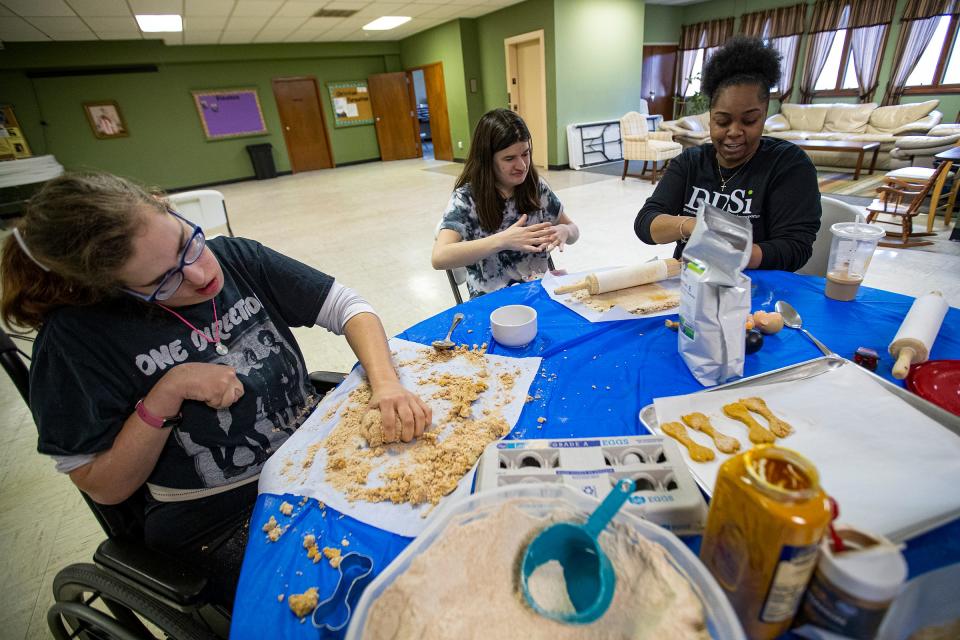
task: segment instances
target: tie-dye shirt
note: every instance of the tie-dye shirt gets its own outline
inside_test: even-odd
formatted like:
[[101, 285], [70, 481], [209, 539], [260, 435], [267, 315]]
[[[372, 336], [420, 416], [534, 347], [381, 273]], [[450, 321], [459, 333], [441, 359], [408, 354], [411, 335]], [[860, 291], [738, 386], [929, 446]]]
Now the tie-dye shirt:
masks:
[[[541, 275], [547, 271], [549, 254], [504, 250], [489, 256], [472, 265], [467, 265], [467, 285], [472, 298]], [[458, 233], [463, 241], [470, 241], [484, 238], [505, 230], [517, 222], [520, 216], [513, 198], [505, 200], [502, 223], [496, 232], [490, 233], [482, 229], [469, 183], [455, 190], [444, 213], [440, 229], [449, 229]], [[540, 182], [540, 209], [529, 214], [527, 220], [527, 226], [543, 222], [557, 223], [563, 211], [562, 203], [541, 177]]]

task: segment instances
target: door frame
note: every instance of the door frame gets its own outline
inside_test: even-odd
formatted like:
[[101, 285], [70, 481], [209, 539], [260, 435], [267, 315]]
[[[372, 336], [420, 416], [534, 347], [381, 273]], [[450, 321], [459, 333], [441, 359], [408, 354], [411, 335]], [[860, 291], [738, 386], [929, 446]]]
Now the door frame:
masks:
[[[543, 99], [540, 106], [546, 129], [546, 140], [542, 141], [543, 152], [542, 161], [542, 167], [548, 167], [550, 130], [547, 107], [546, 73], [545, 58], [545, 35], [543, 29], [533, 31], [509, 37], [504, 39], [504, 45], [506, 76], [506, 83], [508, 95], [508, 108], [513, 104], [511, 92], [512, 88], [511, 81], [513, 77], [512, 71], [511, 46], [532, 41], [539, 41], [541, 93]], [[538, 150], [542, 144], [538, 142]]]
[[[277, 83], [295, 81], [308, 81], [312, 82], [318, 103], [321, 123], [324, 139], [331, 165], [331, 169], [336, 168], [336, 164], [329, 132], [327, 126], [323, 99], [319, 90], [319, 86], [315, 76], [285, 76], [279, 77], [271, 78], [271, 88], [274, 94], [274, 102], [278, 101], [274, 88]], [[293, 160], [290, 154], [287, 133], [281, 118], [278, 107], [278, 117], [284, 139], [286, 151], [291, 169], [291, 173], [295, 174], [299, 172], [294, 166]]]
[[[410, 82], [411, 91], [413, 91], [413, 72], [419, 70], [425, 73], [425, 69], [438, 67], [443, 85], [443, 99], [446, 112], [447, 126], [447, 135], [450, 141], [451, 159], [448, 161], [453, 161], [453, 152], [452, 129], [450, 125], [449, 110], [447, 101], [444, 71], [442, 61], [430, 63], [415, 66], [405, 69], [408, 78]], [[428, 105], [431, 115], [431, 132], [434, 131], [432, 114], [434, 113], [434, 106], [430, 99], [429, 89], [427, 95]], [[422, 144], [420, 146], [420, 157], [423, 157]], [[436, 145], [434, 142], [434, 154], [436, 154]], [[416, 101], [414, 95], [414, 105], [416, 108]], [[435, 160], [437, 155], [434, 155]]]

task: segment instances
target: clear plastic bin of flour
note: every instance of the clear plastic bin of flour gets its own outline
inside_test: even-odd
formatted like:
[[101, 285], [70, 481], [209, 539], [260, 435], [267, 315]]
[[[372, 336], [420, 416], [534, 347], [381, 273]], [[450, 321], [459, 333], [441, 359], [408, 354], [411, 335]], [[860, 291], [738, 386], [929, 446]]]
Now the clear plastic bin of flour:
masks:
[[885, 233], [880, 227], [864, 223], [861, 216], [857, 222], [844, 222], [833, 224], [830, 229], [832, 234], [831, 248], [827, 265], [825, 295], [829, 298], [840, 301], [849, 301], [854, 300], [865, 275], [878, 243]]
[[[585, 519], [598, 506], [598, 501], [568, 486], [542, 483], [506, 486], [476, 494], [448, 504], [432, 517], [429, 525], [364, 591], [354, 611], [345, 640], [361, 640], [372, 603], [410, 566], [412, 560], [428, 549], [448, 527], [459, 527], [491, 514], [504, 502], [516, 499], [522, 500], [520, 507], [532, 515], [543, 516], [559, 508], [572, 508]], [[624, 511], [619, 511], [612, 521], [632, 527], [644, 537], [663, 546], [669, 555], [675, 567], [690, 583], [702, 602], [710, 635], [717, 640], [746, 640], [745, 635], [732, 607], [708, 570], [681, 540], [665, 529]]]

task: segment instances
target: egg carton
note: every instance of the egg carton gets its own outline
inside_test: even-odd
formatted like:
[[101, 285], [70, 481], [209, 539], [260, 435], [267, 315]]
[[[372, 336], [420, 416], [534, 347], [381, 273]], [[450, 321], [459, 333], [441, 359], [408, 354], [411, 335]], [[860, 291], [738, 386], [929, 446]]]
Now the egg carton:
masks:
[[703, 533], [707, 509], [705, 501], [674, 442], [660, 435], [611, 437], [607, 438], [518, 440], [493, 442], [486, 447], [480, 461], [476, 479], [476, 492], [504, 486], [526, 483], [562, 483], [570, 486], [601, 501], [619, 480], [626, 478], [635, 481], [635, 491], [622, 508], [680, 535]]

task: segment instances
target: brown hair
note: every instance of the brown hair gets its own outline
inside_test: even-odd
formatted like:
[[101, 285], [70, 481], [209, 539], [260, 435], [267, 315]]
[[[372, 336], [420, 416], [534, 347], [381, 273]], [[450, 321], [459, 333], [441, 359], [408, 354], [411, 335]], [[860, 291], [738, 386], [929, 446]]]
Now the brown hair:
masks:
[[490, 234], [497, 231], [502, 223], [505, 201], [496, 187], [494, 154], [519, 142], [530, 142], [530, 164], [525, 181], [515, 188], [513, 196], [519, 214], [529, 214], [541, 209], [539, 178], [532, 161], [533, 149], [530, 132], [521, 117], [508, 109], [491, 110], [482, 116], [474, 132], [470, 151], [463, 170], [457, 180], [454, 189], [470, 184], [481, 227]]
[[137, 211], [143, 204], [163, 212], [163, 204], [145, 189], [123, 178], [104, 173], [74, 173], [61, 176], [50, 181], [30, 199], [24, 216], [17, 224], [17, 228], [32, 257], [50, 270], [46, 271], [27, 255], [11, 234], [4, 243], [0, 271], [2, 275], [2, 296], [0, 300], [0, 317], [8, 326], [38, 329], [51, 311], [59, 307], [91, 305], [113, 295], [120, 284], [115, 274], [132, 256], [134, 238], [141, 224]]

